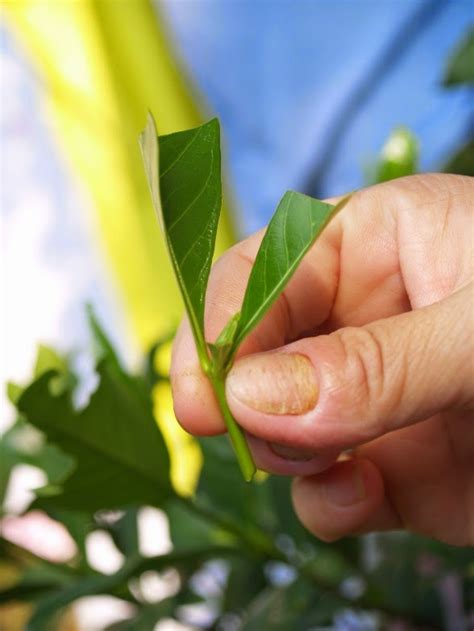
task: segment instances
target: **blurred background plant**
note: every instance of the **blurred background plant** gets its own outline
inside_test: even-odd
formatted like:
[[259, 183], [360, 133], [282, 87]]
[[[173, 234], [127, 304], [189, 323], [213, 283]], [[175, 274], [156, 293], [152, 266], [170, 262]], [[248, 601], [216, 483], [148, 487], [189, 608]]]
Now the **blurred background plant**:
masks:
[[[225, 438], [193, 440], [179, 428], [173, 416], [167, 374], [170, 340], [182, 311], [150, 205], [136, 140], [149, 107], [156, 116], [161, 134], [193, 126], [210, 112], [220, 115], [224, 132], [224, 152], [235, 203], [227, 201], [219, 238], [220, 252], [239, 236], [265, 225], [283, 191], [292, 187], [319, 197], [429, 169], [474, 175], [474, 129], [472, 92], [474, 81], [472, 6], [466, 2], [293, 3], [279, 2], [165, 2], [154, 5], [144, 0], [21, 1], [3, 4], [5, 23], [2, 28], [2, 223], [5, 229], [3, 339], [9, 383], [0, 453], [0, 493], [3, 505], [0, 546], [0, 621], [5, 629], [40, 629], [199, 629], [240, 630], [429, 628], [455, 631], [473, 626], [474, 554], [401, 533], [350, 538], [328, 546], [308, 535], [293, 516], [287, 478], [263, 477], [252, 487], [242, 482]], [[112, 338], [110, 342], [91, 311], [88, 324], [81, 303], [91, 300]], [[40, 345], [32, 375], [27, 374], [35, 343], [42, 338], [60, 350]], [[120, 429], [134, 426], [133, 439], [123, 441]], [[43, 486], [35, 499], [30, 489]], [[93, 338], [94, 358], [86, 341]]]

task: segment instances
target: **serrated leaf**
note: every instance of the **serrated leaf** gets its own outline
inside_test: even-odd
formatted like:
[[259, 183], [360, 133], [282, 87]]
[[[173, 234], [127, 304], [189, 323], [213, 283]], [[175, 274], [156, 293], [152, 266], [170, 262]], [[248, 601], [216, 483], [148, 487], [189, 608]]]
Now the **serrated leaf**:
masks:
[[92, 334], [95, 347], [95, 353], [97, 358], [100, 359], [105, 358], [109, 363], [115, 367], [118, 372], [122, 372], [123, 370], [118, 356], [112, 344], [99, 321], [91, 304], [88, 304], [86, 308], [89, 327]]
[[21, 463], [37, 467], [45, 472], [49, 482], [57, 481], [66, 477], [74, 469], [75, 464], [73, 459], [55, 446], [47, 443], [44, 438], [38, 430], [25, 422], [23, 418], [19, 418], [14, 425], [7, 430], [0, 438], [0, 504], [3, 504], [6, 491], [11, 472], [15, 466]]
[[167, 244], [172, 264], [182, 295], [201, 359], [208, 357], [204, 337], [204, 310], [205, 294], [213, 256], [221, 203], [220, 156], [220, 128], [216, 118], [197, 128], [162, 136], [158, 140], [155, 123], [150, 113], [146, 128], [140, 137], [140, 144], [154, 207], [159, 219]]
[[23, 387], [13, 382], [7, 382], [6, 387], [6, 391], [7, 397], [11, 404], [16, 406], [16, 404], [23, 390]]
[[304, 256], [333, 216], [350, 198], [346, 197], [335, 206], [292, 191], [286, 192], [269, 224], [261, 244], [251, 271], [243, 301], [240, 318], [237, 326], [233, 344], [234, 351], [251, 330], [256, 326], [281, 293]]
[[464, 84], [474, 84], [474, 27], [471, 26], [453, 51], [449, 59], [444, 73], [443, 84], [448, 87]]
[[34, 370], [34, 377], [38, 377], [42, 374], [50, 370], [56, 370], [61, 373], [64, 373], [68, 371], [68, 363], [66, 359], [60, 355], [52, 348], [42, 344], [38, 346]]
[[54, 396], [49, 386], [55, 375], [54, 371], [46, 373], [25, 390], [20, 399], [18, 406], [29, 422], [44, 432], [50, 442], [57, 444], [68, 454], [76, 460], [77, 466], [71, 475], [61, 482], [61, 490], [50, 489], [50, 495], [37, 501], [39, 505], [78, 510], [93, 510], [118, 507], [137, 502], [158, 505], [173, 494], [169, 477], [169, 458], [163, 439], [152, 414], [151, 403], [144, 398], [134, 382], [125, 380], [118, 375], [115, 367], [103, 360], [98, 367], [100, 382], [87, 407], [80, 411], [74, 409], [71, 402], [71, 391], [66, 391]]

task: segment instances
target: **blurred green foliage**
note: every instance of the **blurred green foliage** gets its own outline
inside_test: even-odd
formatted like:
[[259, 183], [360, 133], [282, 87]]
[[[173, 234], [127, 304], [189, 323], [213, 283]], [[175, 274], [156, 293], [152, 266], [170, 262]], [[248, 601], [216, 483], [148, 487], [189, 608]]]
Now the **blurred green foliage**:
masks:
[[[62, 379], [62, 388], [50, 388], [51, 381], [72, 374], [66, 359], [54, 361], [55, 373], [41, 357], [58, 357], [51, 351], [41, 349], [38, 364], [44, 369], [18, 397], [19, 422], [1, 440], [11, 456], [4, 466], [6, 476], [17, 461], [28, 461], [43, 469], [54, 486], [47, 494], [41, 489], [31, 507], [40, 508], [64, 524], [76, 543], [76, 555], [67, 563], [49, 563], [0, 538], [1, 557], [17, 568], [17, 579], [0, 593], [0, 603], [15, 601], [33, 602], [34, 610], [27, 631], [49, 631], [65, 607], [84, 595], [111, 594], [132, 604], [135, 612], [130, 620], [112, 625], [109, 630], [148, 630], [166, 616], [186, 622], [190, 605], [206, 604], [212, 613], [209, 623], [195, 628], [284, 631], [295, 629], [307, 630], [329, 625], [338, 628], [368, 629], [388, 628], [396, 619], [403, 629], [448, 629], [441, 582], [454, 573], [458, 579], [466, 613], [474, 601], [474, 553], [401, 533], [347, 539], [335, 544], [322, 543], [308, 534], [294, 516], [290, 498], [290, 479], [270, 475], [250, 485], [243, 481], [226, 436], [199, 440], [205, 459], [194, 497], [177, 495], [169, 483], [169, 458], [157, 424], [152, 420], [151, 383], [145, 372], [133, 376], [125, 371], [95, 318], [91, 319], [98, 356], [96, 368], [99, 382], [86, 407], [78, 411], [71, 403], [75, 379]], [[157, 506], [167, 514], [173, 550], [151, 558], [140, 554], [137, 519], [141, 505]], [[100, 573], [90, 567], [84, 539], [95, 530], [107, 532], [125, 559], [121, 568], [111, 575]], [[133, 586], [147, 572], [163, 573], [172, 568], [180, 579], [174, 594], [158, 602], [151, 602]], [[23, 431], [34, 437], [25, 459], [25, 441], [11, 440]], [[218, 588], [205, 588], [213, 576]]]
[[470, 27], [449, 58], [444, 72], [443, 83], [446, 87], [456, 86], [462, 84], [474, 84], [474, 27]]

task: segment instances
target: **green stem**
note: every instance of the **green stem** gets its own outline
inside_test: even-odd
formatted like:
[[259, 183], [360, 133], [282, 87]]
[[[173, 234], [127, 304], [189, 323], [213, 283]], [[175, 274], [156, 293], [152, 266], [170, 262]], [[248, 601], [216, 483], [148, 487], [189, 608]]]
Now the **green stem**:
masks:
[[249, 483], [255, 474], [256, 468], [243, 431], [233, 417], [226, 400], [225, 391], [225, 378], [222, 372], [216, 370], [215, 366], [206, 372], [211, 382], [222, 414], [237, 458], [238, 463], [244, 478]]

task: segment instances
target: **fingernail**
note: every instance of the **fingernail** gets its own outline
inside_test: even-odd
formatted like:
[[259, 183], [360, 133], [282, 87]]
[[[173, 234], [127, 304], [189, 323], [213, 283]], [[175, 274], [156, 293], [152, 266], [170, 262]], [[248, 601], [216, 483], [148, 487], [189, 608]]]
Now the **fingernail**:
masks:
[[293, 353], [272, 352], [246, 356], [234, 365], [227, 378], [227, 386], [233, 396], [246, 405], [259, 412], [281, 415], [286, 414], [295, 415], [304, 414], [316, 406], [318, 391], [314, 369], [308, 358], [304, 355]]
[[287, 460], [298, 462], [305, 462], [312, 459], [317, 455], [313, 452], [308, 451], [295, 449], [278, 443], [268, 443], [271, 450], [278, 456], [283, 458]]
[[[328, 480], [324, 484], [323, 488], [326, 495], [327, 500], [334, 505], [343, 507], [355, 504], [365, 499], [366, 495], [365, 486], [361, 467], [356, 463], [351, 463], [344, 467], [332, 473]], [[350, 471], [347, 470], [350, 466]]]

